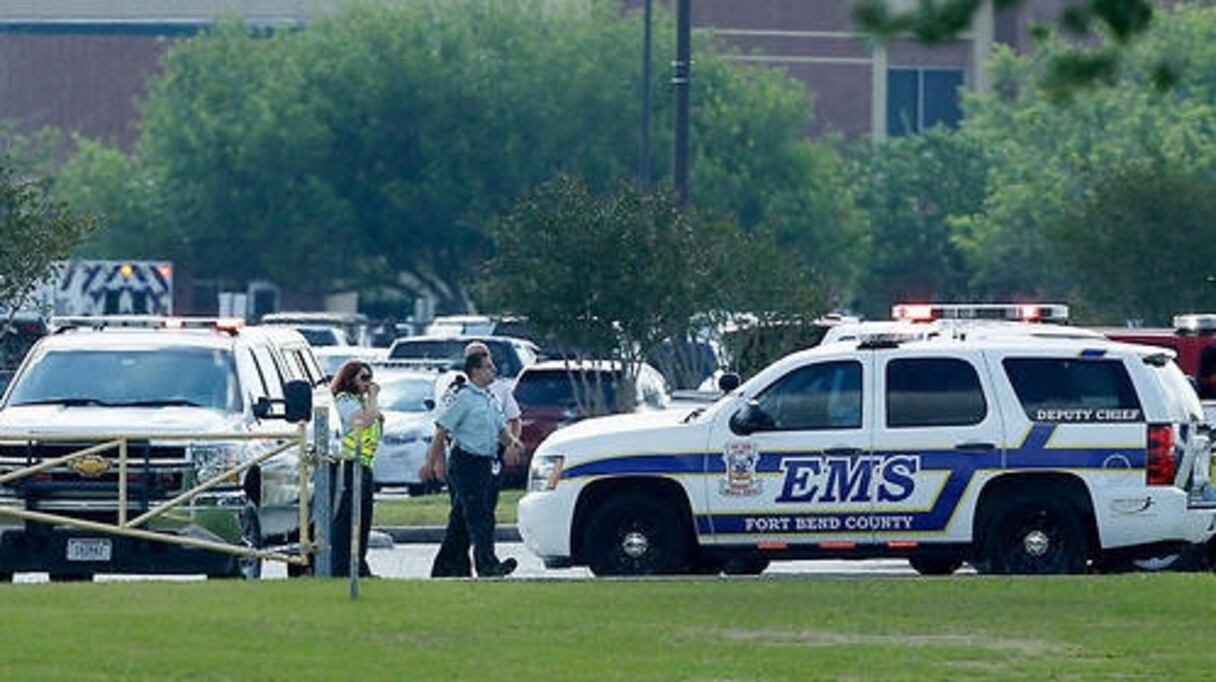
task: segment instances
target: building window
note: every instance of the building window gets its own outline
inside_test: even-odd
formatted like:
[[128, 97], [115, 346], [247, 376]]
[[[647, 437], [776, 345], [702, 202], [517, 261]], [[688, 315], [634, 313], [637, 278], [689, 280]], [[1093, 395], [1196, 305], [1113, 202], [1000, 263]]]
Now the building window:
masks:
[[900, 67], [888, 69], [887, 127], [889, 136], [897, 136], [918, 133], [941, 123], [953, 129], [961, 118], [959, 89], [964, 83], [963, 69], [948, 68]]

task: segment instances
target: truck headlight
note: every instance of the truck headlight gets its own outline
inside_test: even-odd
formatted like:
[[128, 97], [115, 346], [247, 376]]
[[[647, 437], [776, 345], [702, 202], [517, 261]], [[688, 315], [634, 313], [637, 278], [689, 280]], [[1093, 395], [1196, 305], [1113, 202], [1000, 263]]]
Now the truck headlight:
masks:
[[[211, 443], [196, 443], [191, 445], [189, 450], [191, 462], [194, 468], [196, 484], [204, 482], [211, 479], [225, 471], [237, 467], [242, 461], [243, 449], [241, 443], [229, 443], [213, 442]], [[225, 482], [234, 484], [239, 483], [239, 474], [233, 474], [227, 478]]]
[[533, 456], [531, 463], [529, 473], [528, 492], [538, 492], [551, 490], [556, 487], [561, 477], [564, 459], [563, 455], [545, 455], [543, 456]]

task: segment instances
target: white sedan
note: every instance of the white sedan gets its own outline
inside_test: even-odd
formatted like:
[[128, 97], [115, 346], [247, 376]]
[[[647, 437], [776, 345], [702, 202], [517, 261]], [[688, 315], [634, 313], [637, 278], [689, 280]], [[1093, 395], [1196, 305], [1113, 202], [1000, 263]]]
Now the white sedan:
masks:
[[378, 366], [376, 380], [381, 385], [380, 406], [385, 418], [383, 433], [380, 445], [373, 462], [373, 474], [376, 487], [405, 486], [411, 496], [433, 491], [433, 486], [421, 482], [418, 472], [425, 460], [434, 432], [433, 396], [435, 377], [434, 372], [389, 369]]

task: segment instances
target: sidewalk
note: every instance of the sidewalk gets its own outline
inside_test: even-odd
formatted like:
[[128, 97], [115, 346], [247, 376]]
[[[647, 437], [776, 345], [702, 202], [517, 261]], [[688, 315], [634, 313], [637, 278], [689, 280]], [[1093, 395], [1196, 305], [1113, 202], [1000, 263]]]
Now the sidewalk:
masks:
[[[391, 538], [394, 543], [402, 544], [417, 543], [441, 543], [444, 535], [445, 526], [393, 526], [391, 527], [373, 527], [373, 532], [383, 533]], [[522, 542], [521, 537], [515, 524], [504, 525], [496, 525], [495, 542]], [[369, 540], [369, 546], [375, 547], [375, 540]]]

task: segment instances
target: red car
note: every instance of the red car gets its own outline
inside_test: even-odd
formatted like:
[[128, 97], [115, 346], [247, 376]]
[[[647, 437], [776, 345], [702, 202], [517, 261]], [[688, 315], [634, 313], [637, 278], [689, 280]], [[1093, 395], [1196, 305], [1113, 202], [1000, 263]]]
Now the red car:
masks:
[[639, 374], [632, 408], [627, 410], [617, 405], [617, 393], [621, 375], [620, 362], [594, 361], [569, 366], [566, 361], [546, 361], [526, 367], [519, 376], [512, 393], [521, 407], [522, 434], [525, 462], [517, 471], [520, 476], [512, 476], [510, 482], [517, 484], [526, 481], [527, 464], [539, 444], [555, 430], [589, 416], [587, 405], [600, 406], [593, 412], [604, 413], [666, 409], [670, 400], [662, 374], [649, 365], [643, 365]]

